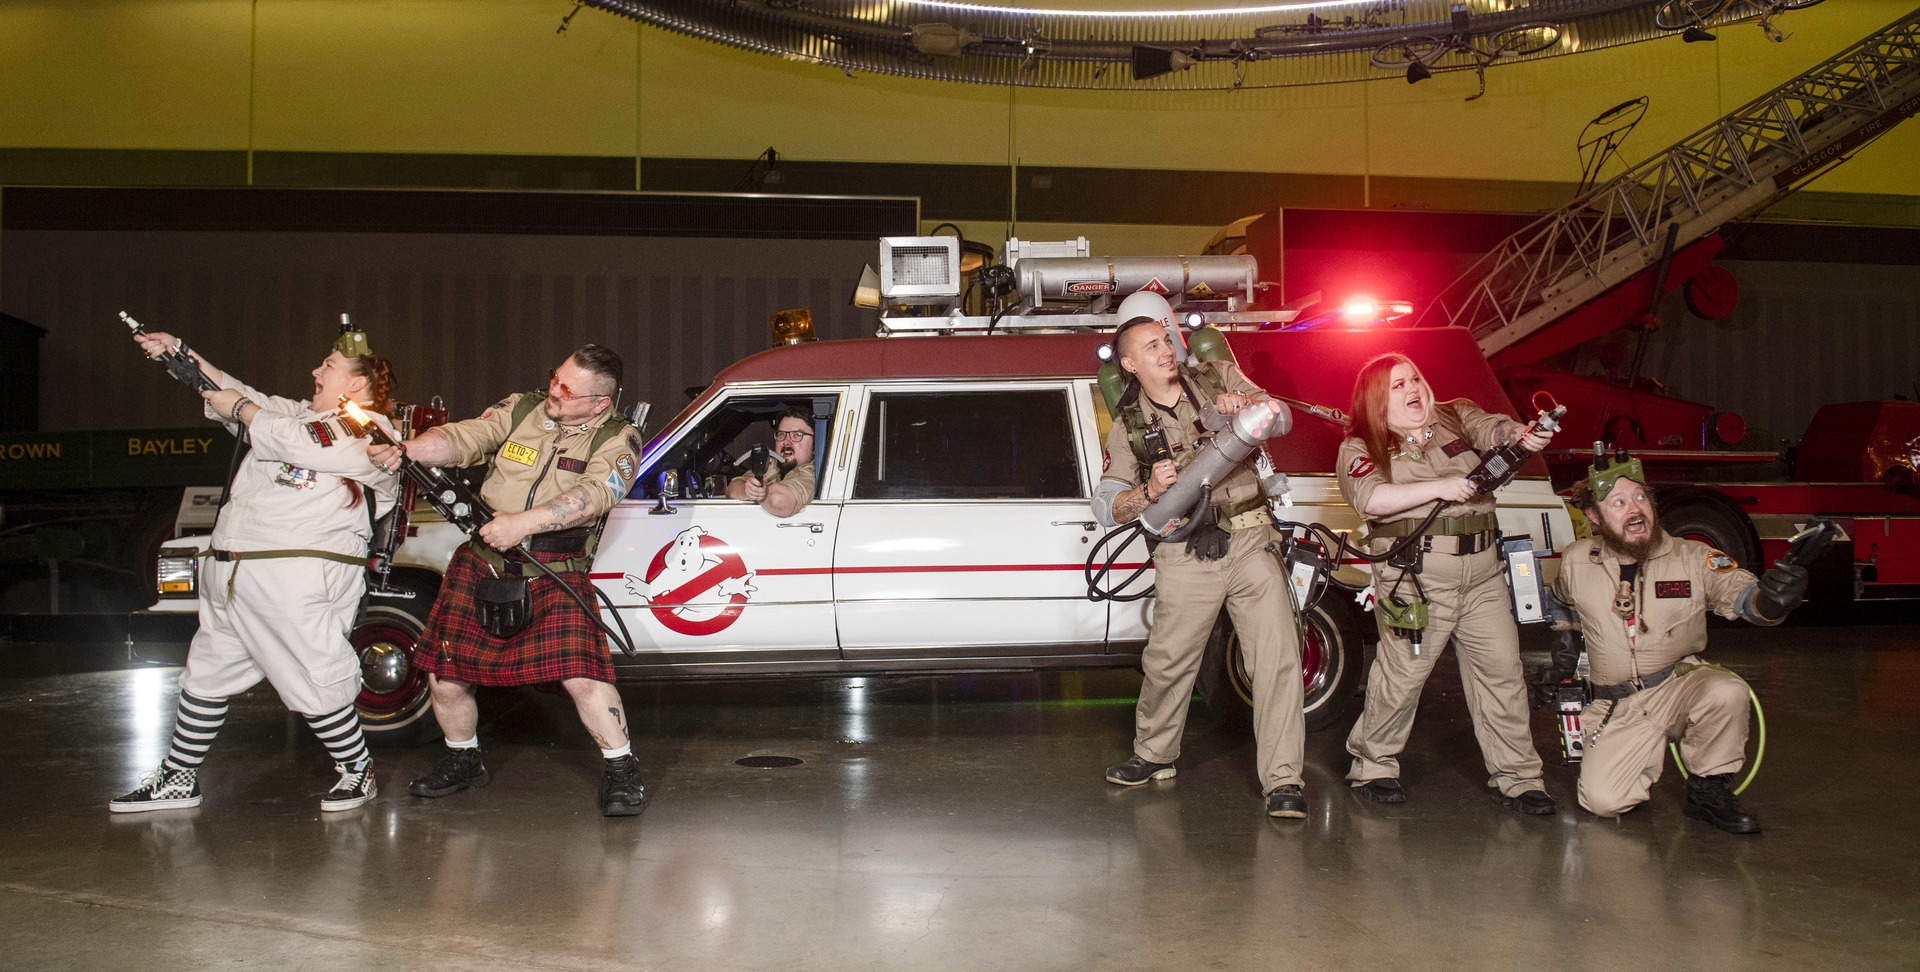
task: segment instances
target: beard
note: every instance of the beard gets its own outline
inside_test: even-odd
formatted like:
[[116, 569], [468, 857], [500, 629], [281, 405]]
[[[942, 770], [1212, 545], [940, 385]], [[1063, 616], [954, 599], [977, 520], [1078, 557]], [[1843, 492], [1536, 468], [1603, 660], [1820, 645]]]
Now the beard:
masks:
[[1636, 542], [1629, 541], [1620, 533], [1615, 531], [1605, 519], [1595, 511], [1595, 515], [1590, 518], [1590, 524], [1604, 546], [1618, 554], [1640, 562], [1646, 560], [1665, 533], [1657, 520], [1657, 512], [1650, 516], [1650, 528], [1646, 537]]

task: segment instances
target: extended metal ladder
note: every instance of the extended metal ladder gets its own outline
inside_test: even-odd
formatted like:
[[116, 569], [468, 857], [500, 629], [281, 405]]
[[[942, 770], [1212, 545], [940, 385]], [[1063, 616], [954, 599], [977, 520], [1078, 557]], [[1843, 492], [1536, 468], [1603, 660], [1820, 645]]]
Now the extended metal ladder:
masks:
[[1758, 212], [1920, 110], [1920, 8], [1836, 56], [1771, 91], [1508, 238], [1444, 291], [1423, 315], [1420, 325], [1469, 327], [1485, 354], [1494, 356], [1660, 263], [1675, 224], [1674, 253], [1708, 236], [1732, 220]]

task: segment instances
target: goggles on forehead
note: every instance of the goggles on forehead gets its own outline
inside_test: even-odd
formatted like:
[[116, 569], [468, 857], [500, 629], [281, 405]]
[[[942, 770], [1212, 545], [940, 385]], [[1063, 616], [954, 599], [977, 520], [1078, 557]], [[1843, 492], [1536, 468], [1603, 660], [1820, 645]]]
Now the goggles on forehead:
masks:
[[1630, 457], [1625, 448], [1619, 448], [1610, 457], [1606, 452], [1603, 443], [1595, 441], [1595, 461], [1588, 471], [1587, 483], [1595, 504], [1604, 500], [1620, 479], [1630, 479], [1643, 485], [1646, 481], [1643, 464], [1639, 459]]

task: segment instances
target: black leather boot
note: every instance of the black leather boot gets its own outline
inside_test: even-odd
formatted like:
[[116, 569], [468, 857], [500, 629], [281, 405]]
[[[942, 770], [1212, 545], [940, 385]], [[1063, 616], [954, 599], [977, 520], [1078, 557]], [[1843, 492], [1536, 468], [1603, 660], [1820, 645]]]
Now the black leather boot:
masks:
[[483, 753], [478, 747], [449, 750], [431, 774], [412, 781], [409, 786], [409, 793], [418, 797], [438, 798], [454, 794], [475, 786], [483, 786], [490, 782], [490, 776], [483, 762]]
[[631, 754], [606, 761], [607, 768], [600, 786], [598, 798], [603, 815], [611, 817], [639, 815], [644, 811], [649, 798], [642, 779], [639, 765], [636, 758]]
[[1684, 812], [1686, 816], [1706, 821], [1726, 832], [1734, 834], [1752, 834], [1761, 832], [1762, 828], [1759, 819], [1741, 806], [1732, 790], [1733, 773], [1711, 776], [1694, 775], [1687, 780], [1687, 800]]

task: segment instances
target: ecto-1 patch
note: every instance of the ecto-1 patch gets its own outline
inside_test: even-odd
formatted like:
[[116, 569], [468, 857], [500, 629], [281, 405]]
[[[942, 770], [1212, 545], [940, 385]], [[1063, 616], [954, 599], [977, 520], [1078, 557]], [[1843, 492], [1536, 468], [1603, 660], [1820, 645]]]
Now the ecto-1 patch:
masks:
[[1356, 457], [1350, 464], [1348, 471], [1349, 478], [1356, 479], [1364, 478], [1374, 470], [1374, 465], [1369, 457], [1363, 455]]
[[625, 574], [626, 590], [647, 604], [656, 620], [671, 631], [690, 636], [707, 636], [725, 629], [736, 620], [757, 588], [753, 585], [754, 574], [731, 546], [696, 524], [682, 531], [653, 556], [644, 578], [631, 573]]
[[1726, 572], [1739, 569], [1738, 563], [1727, 554], [1718, 550], [1712, 550], [1706, 559], [1706, 567], [1716, 572]]
[[1691, 583], [1688, 579], [1677, 581], [1659, 581], [1654, 584], [1656, 598], [1667, 599], [1679, 598], [1683, 599], [1691, 597]]
[[500, 458], [519, 464], [530, 467], [534, 465], [538, 459], [539, 450], [514, 441], [508, 441], [501, 448], [499, 454]]
[[310, 438], [321, 447], [329, 447], [334, 444], [334, 434], [326, 421], [315, 421], [306, 424], [305, 428]]

